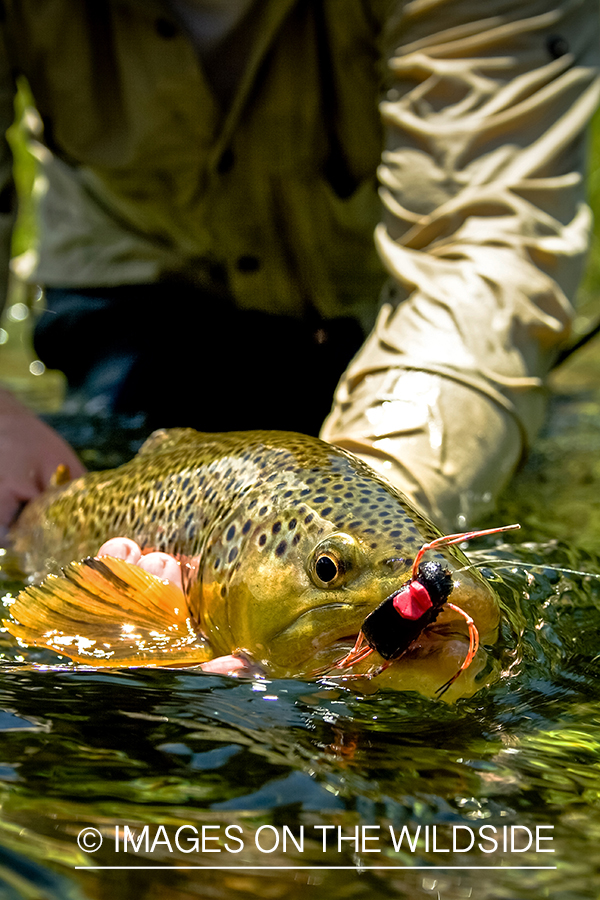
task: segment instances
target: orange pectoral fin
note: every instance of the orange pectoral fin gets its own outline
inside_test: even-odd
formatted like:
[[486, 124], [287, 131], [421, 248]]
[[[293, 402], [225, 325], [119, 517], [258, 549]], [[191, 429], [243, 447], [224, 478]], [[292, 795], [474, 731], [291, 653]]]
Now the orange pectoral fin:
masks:
[[27, 645], [48, 648], [77, 662], [95, 666], [181, 666], [198, 665], [214, 656], [206, 641], [195, 632], [183, 592], [176, 586], [122, 560], [105, 557], [101, 559], [88, 558], [64, 568], [62, 576], [49, 576], [42, 584], [23, 589], [10, 607], [10, 617], [3, 621], [10, 633]]

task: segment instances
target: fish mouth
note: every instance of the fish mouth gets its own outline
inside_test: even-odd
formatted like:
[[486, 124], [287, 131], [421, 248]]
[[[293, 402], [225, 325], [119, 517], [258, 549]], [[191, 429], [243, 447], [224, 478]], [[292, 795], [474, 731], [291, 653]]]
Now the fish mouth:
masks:
[[[342, 610], [346, 611], [354, 608], [350, 604], [342, 602], [337, 601], [311, 606], [309, 610], [304, 610], [297, 616], [283, 627], [271, 635], [271, 640], [275, 640], [285, 635], [291, 630], [297, 628], [301, 623], [303, 619], [325, 610]], [[336, 643], [341, 639], [336, 638]]]
[[336, 657], [346, 642], [355, 641], [365, 614], [362, 609], [357, 609], [357, 604], [337, 599], [320, 603], [302, 611], [277, 630], [264, 639], [272, 661], [279, 670], [284, 668], [289, 672], [310, 674], [312, 667], [316, 665], [315, 660], [329, 661], [333, 667]]
[[387, 662], [375, 652], [367, 657], [361, 657], [357, 663], [345, 669], [336, 665], [354, 645], [354, 638], [340, 639], [330, 645], [330, 658], [338, 659], [322, 669], [312, 673], [311, 677], [367, 695], [383, 689], [406, 692], [415, 692], [423, 696], [452, 704], [461, 697], [468, 697], [497, 680], [501, 673], [501, 662], [485, 647], [481, 647], [466, 669], [462, 667], [469, 651], [469, 638], [456, 621], [430, 625], [413, 641], [402, 655], [395, 659]]
[[358, 634], [347, 634], [330, 643], [327, 648], [329, 656], [336, 657], [335, 661], [311, 673], [312, 677], [323, 677], [344, 680], [357, 679], [378, 681], [383, 680], [388, 681], [396, 675], [401, 675], [404, 670], [409, 670], [416, 663], [430, 662], [435, 668], [446, 654], [462, 661], [469, 649], [469, 635], [461, 629], [458, 621], [457, 622], [433, 623], [424, 629], [399, 656], [391, 660], [386, 660], [374, 650], [365, 657], [361, 657], [358, 662], [341, 668], [340, 663], [356, 645]]

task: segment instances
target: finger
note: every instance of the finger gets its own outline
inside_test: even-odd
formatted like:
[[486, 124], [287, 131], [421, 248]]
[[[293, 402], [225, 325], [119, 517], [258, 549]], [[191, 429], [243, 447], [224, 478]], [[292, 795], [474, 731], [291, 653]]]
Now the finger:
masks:
[[98, 557], [103, 556], [109, 556], [123, 560], [132, 564], [137, 564], [141, 558], [141, 550], [138, 544], [132, 540], [124, 537], [117, 537], [108, 540], [101, 546], [97, 554]]
[[251, 670], [247, 662], [243, 659], [230, 655], [216, 658], [207, 662], [201, 664], [201, 669], [205, 672], [214, 674], [231, 675], [240, 672], [243, 670], [249, 671]]
[[152, 574], [164, 580], [170, 581], [182, 589], [181, 570], [179, 562], [169, 555], [162, 552], [152, 552], [141, 557], [138, 564], [142, 568]]

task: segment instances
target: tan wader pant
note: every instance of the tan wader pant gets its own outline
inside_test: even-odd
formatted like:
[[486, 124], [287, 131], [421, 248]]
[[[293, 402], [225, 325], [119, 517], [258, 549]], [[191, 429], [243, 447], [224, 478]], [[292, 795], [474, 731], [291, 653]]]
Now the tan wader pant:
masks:
[[474, 0], [461, 3], [414, 0], [397, 19], [397, 49], [390, 58], [394, 82], [382, 107], [389, 138], [379, 175], [385, 214], [376, 234], [380, 254], [393, 280], [374, 330], [343, 376], [321, 436], [360, 455], [414, 500], [419, 507], [447, 530], [463, 530], [492, 505], [541, 425], [545, 409], [545, 378], [569, 332], [573, 311], [568, 299], [575, 293], [591, 223], [583, 186], [585, 128], [599, 101], [598, 5], [594, 2], [536, 3], [477, 3], [479, 22], [473, 14]]

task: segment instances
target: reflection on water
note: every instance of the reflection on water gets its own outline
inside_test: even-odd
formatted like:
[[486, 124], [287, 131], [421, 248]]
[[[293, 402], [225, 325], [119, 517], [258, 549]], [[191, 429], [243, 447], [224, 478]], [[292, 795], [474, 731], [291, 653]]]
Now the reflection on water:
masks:
[[[0, 896], [58, 898], [194, 897], [469, 898], [592, 897], [600, 859], [600, 768], [600, 659], [596, 648], [600, 617], [600, 576], [571, 574], [574, 569], [600, 574], [600, 560], [562, 548], [507, 546], [478, 554], [490, 578], [505, 577], [500, 588], [507, 614], [501, 650], [506, 672], [496, 686], [454, 707], [391, 691], [362, 698], [336, 685], [283, 681], [243, 681], [175, 670], [125, 670], [112, 673], [45, 667], [42, 652], [20, 661], [20, 651], [6, 644], [0, 688]], [[384, 868], [422, 866], [557, 866], [553, 869], [472, 871]], [[91, 827], [103, 836], [103, 846], [92, 853], [78, 849], [77, 834]], [[518, 849], [537, 828], [553, 842], [510, 853], [511, 834]], [[92, 869], [88, 866], [204, 867], [199, 869]], [[452, 852], [453, 835], [458, 849], [467, 847], [472, 833], [477, 839], [469, 852]], [[393, 849], [405, 826], [401, 850]]]

